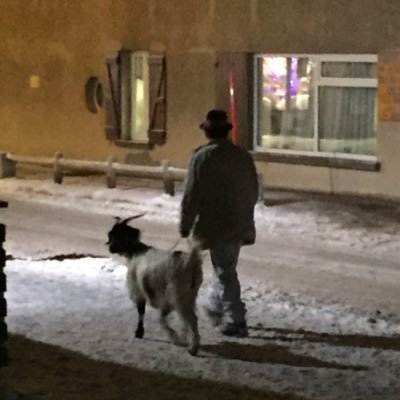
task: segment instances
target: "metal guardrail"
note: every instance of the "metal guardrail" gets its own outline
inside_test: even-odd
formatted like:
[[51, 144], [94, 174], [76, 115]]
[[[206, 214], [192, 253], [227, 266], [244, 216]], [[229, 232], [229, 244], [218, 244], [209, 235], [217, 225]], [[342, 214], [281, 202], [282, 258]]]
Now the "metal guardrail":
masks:
[[6, 160], [14, 165], [21, 164], [26, 164], [49, 167], [53, 167], [53, 178], [55, 183], [62, 184], [66, 171], [72, 171], [92, 173], [104, 173], [106, 176], [106, 183], [108, 188], [115, 188], [117, 183], [117, 176], [126, 176], [147, 179], [163, 180], [164, 185], [164, 191], [171, 195], [175, 195], [175, 182], [184, 181], [187, 171], [183, 169], [172, 167], [167, 160], [162, 161], [160, 166], [133, 165], [116, 162], [114, 158], [110, 157], [105, 161], [94, 161], [82, 160], [64, 159], [62, 153], [56, 153], [54, 158], [22, 156], [6, 153]]
[[[187, 169], [172, 167], [168, 160], [163, 160], [160, 166], [156, 166], [138, 165], [119, 163], [115, 161], [114, 157], [110, 157], [105, 161], [96, 161], [82, 160], [64, 159], [62, 153], [56, 153], [54, 158], [23, 156], [16, 155], [8, 153], [0, 153], [0, 177], [15, 176], [16, 164], [28, 164], [53, 168], [53, 179], [55, 183], [62, 184], [66, 172], [70, 171], [90, 173], [100, 173], [106, 175], [106, 184], [108, 188], [115, 188], [117, 183], [117, 176], [124, 176], [147, 179], [163, 180], [164, 192], [172, 196], [175, 194], [175, 183], [180, 182], [185, 180], [187, 173]], [[262, 174], [258, 174], [259, 188], [259, 201], [263, 203], [265, 196], [265, 191]]]
[[[8, 352], [6, 344], [8, 337], [7, 325], [5, 319], [7, 315], [7, 303], [5, 297], [6, 287], [7, 289], [6, 281], [6, 277], [4, 269], [6, 264], [6, 254], [2, 244], [5, 242], [6, 228], [4, 224], [0, 224], [0, 367], [6, 366], [8, 363]], [[4, 208], [8, 207], [8, 203], [0, 200], [0, 208]]]

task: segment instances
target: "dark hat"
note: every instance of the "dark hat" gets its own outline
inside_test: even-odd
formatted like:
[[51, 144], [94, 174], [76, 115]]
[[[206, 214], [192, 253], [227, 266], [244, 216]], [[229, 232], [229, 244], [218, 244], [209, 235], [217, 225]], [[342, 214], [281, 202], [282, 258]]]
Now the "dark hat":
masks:
[[222, 110], [212, 110], [207, 113], [205, 121], [200, 124], [200, 129], [206, 131], [228, 131], [232, 129], [232, 124], [228, 120], [227, 113]]

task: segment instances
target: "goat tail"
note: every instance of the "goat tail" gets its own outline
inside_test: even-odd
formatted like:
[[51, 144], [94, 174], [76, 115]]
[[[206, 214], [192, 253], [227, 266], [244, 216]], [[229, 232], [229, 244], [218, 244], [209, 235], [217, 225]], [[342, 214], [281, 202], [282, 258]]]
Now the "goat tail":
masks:
[[187, 238], [190, 249], [189, 255], [186, 266], [192, 270], [192, 275], [191, 288], [199, 288], [201, 285], [203, 280], [202, 263], [202, 242], [192, 238], [191, 239]]

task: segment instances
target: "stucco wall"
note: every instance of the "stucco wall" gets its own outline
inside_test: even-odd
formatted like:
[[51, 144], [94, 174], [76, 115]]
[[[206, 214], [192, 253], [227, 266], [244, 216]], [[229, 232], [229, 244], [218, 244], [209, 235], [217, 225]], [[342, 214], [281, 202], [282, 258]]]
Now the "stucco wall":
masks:
[[[75, 157], [95, 157], [107, 153], [109, 147], [104, 138], [102, 121], [100, 117], [89, 113], [85, 107], [83, 90], [86, 79], [91, 75], [100, 75], [104, 67], [104, 53], [120, 44], [116, 40], [114, 44], [111, 37], [107, 37], [102, 33], [103, 29], [112, 30], [107, 20], [107, 10], [101, 7], [93, 14], [91, 5], [104, 3], [91, 1], [80, 2], [50, 1], [16, 1], [4, 1], [0, 3], [0, 50], [2, 57], [0, 64], [0, 73], [2, 84], [0, 99], [0, 129], [1, 133], [0, 148], [20, 153], [36, 155], [51, 154], [58, 150]], [[29, 79], [32, 74], [40, 77], [40, 87], [36, 89], [29, 88]]]
[[[155, 158], [169, 156], [178, 163], [186, 163], [193, 146], [197, 146], [203, 139], [201, 133], [195, 128], [207, 109], [214, 105], [214, 51], [204, 45], [209, 39], [211, 28], [208, 23], [210, 7], [207, 1], [152, 1], [90, 0], [80, 1], [42, 0], [33, 1], [19, 0], [5, 0], [0, 3], [0, 76], [2, 80], [2, 89], [0, 95], [0, 148], [21, 154], [48, 155], [61, 150], [66, 157], [97, 159], [104, 159], [109, 153], [122, 157], [128, 150], [116, 147], [107, 141], [104, 134], [104, 113], [92, 114], [86, 110], [84, 100], [84, 84], [91, 74], [105, 78], [105, 57], [122, 47], [135, 50], [148, 49], [165, 49], [168, 56], [168, 123], [169, 140], [166, 146], [155, 151]], [[29, 79], [32, 74], [40, 77], [40, 88], [30, 89]]]
[[[206, 111], [216, 104], [215, 54], [222, 51], [284, 53], [378, 53], [383, 49], [400, 45], [400, 8], [395, 0], [237, 0], [1, 0], [0, 5], [0, 75], [1, 80], [0, 103], [0, 148], [20, 154], [49, 155], [61, 150], [67, 158], [104, 159], [109, 155], [115, 155], [121, 159], [132, 150], [116, 147], [104, 138], [104, 113], [94, 115], [85, 109], [83, 89], [87, 78], [92, 75], [104, 77], [105, 71], [104, 62], [107, 55], [121, 48], [136, 50], [149, 49], [164, 49], [167, 55], [168, 69], [168, 141], [166, 145], [153, 151], [151, 155], [156, 159], [167, 158], [177, 165], [186, 165], [193, 148], [204, 141], [198, 126]], [[277, 164], [258, 164], [268, 185], [314, 190], [379, 194], [400, 197], [400, 189], [397, 184], [398, 167], [397, 154], [400, 150], [399, 124], [381, 124], [378, 140], [378, 157], [382, 162], [381, 173], [334, 170], [323, 168]], [[38, 75], [42, 81], [38, 89], [29, 88], [30, 75]]]
[[258, 171], [263, 173], [265, 184], [270, 187], [281, 189], [291, 189], [316, 192], [330, 193], [355, 194], [376, 196], [379, 195], [378, 188], [379, 173], [322, 167], [295, 165], [291, 164], [263, 163], [258, 162], [257, 167]]
[[154, 157], [159, 158], [166, 158], [171, 160], [177, 165], [182, 166], [186, 165], [191, 154], [192, 150], [204, 142], [204, 136], [198, 127], [203, 118], [206, 111], [214, 106], [214, 88], [215, 84], [214, 73], [214, 53], [206, 50], [200, 50], [186, 54], [171, 54], [168, 59], [168, 125], [167, 129], [168, 133], [168, 140], [166, 145], [156, 149]]
[[252, 51], [299, 53], [319, 53], [323, 52], [332, 53], [375, 53], [382, 48], [395, 46], [399, 44], [400, 12], [398, 1], [394, 0], [285, 0], [246, 0], [240, 1], [216, 0], [217, 14], [220, 23], [217, 28], [216, 41], [217, 47], [234, 50], [245, 49]]

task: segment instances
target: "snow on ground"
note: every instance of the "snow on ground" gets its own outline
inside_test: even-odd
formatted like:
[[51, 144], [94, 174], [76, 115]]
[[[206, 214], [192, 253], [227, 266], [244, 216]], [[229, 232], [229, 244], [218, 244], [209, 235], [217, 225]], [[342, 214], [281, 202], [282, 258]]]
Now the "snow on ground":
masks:
[[[202, 377], [303, 395], [307, 398], [341, 400], [364, 399], [397, 399], [400, 388], [400, 322], [397, 316], [381, 311], [360, 310], [340, 302], [326, 304], [319, 299], [305, 298], [294, 292], [286, 293], [272, 281], [266, 283], [244, 275], [242, 279], [244, 298], [248, 306], [251, 338], [244, 340], [225, 340], [212, 329], [201, 312], [201, 307], [206, 301], [211, 278], [209, 271], [199, 297], [200, 323], [203, 346], [200, 357], [192, 358], [182, 349], [170, 345], [158, 324], [156, 312], [149, 310], [146, 316], [146, 340], [131, 341], [136, 317], [124, 287], [124, 267], [116, 265], [106, 258], [85, 258], [80, 260], [50, 261], [15, 260], [8, 263], [9, 328], [12, 332], [81, 352], [95, 358], [193, 377]], [[298, 247], [307, 242], [317, 248], [345, 249], [377, 257], [382, 254], [397, 256], [400, 245], [398, 210], [395, 206], [380, 208], [314, 200], [304, 201], [293, 198], [290, 203], [280, 207], [257, 206], [256, 215], [259, 242], [268, 237], [296, 240]], [[55, 185], [48, 179], [6, 179], [0, 181], [0, 191], [5, 197], [48, 204], [94, 213], [125, 216], [145, 212], [144, 221], [176, 226], [181, 196], [172, 197], [162, 194], [161, 188], [145, 188], [122, 181], [118, 189], [105, 189], [103, 179], [93, 178], [68, 178], [63, 185]], [[396, 281], [399, 272], [389, 264], [380, 266], [379, 276], [369, 267], [328, 259], [318, 270], [338, 270], [341, 277], [355, 277], [360, 273], [371, 275], [371, 281], [379, 285], [386, 280]], [[263, 260], [271, 260], [260, 245], [244, 250], [244, 256], [249, 263], [252, 257], [263, 267]], [[293, 280], [300, 275], [306, 259], [298, 259], [298, 266], [293, 267]]]
[[[255, 217], [259, 236], [269, 235], [294, 237], [306, 235], [309, 241], [315, 241], [335, 246], [373, 250], [377, 253], [382, 252], [397, 254], [400, 249], [400, 207], [391, 205], [348, 204], [339, 204], [335, 202], [326, 203], [316, 200], [302, 201], [293, 197], [285, 207], [269, 207], [259, 204], [256, 209]], [[37, 201], [75, 209], [86, 210], [103, 214], [128, 216], [137, 213], [146, 212], [144, 219], [166, 224], [178, 223], [181, 192], [174, 197], [162, 193], [160, 188], [141, 188], [139, 180], [134, 187], [122, 180], [119, 188], [107, 189], [104, 184], [104, 178], [94, 177], [89, 178], [79, 177], [70, 177], [60, 186], [47, 179], [26, 179], [8, 178], [0, 181], [0, 192], [5, 195], [10, 194], [19, 199]], [[267, 197], [271, 195], [267, 191]]]
[[17, 260], [9, 262], [7, 269], [9, 280], [8, 298], [9, 304], [8, 324], [11, 332], [22, 334], [30, 338], [81, 352], [93, 358], [193, 377], [200, 377], [303, 395], [307, 398], [324, 399], [397, 399], [399, 390], [400, 342], [392, 338], [383, 338], [379, 335], [400, 335], [400, 325], [376, 316], [376, 323], [371, 323], [364, 315], [356, 315], [341, 306], [326, 306], [316, 303], [304, 303], [272, 286], [258, 282], [243, 280], [244, 299], [248, 303], [250, 339], [226, 341], [213, 330], [201, 311], [207, 297], [211, 277], [207, 276], [199, 297], [200, 325], [203, 346], [199, 357], [193, 358], [183, 349], [171, 345], [158, 325], [156, 312], [148, 309], [145, 321], [145, 340], [132, 340], [137, 317], [125, 289], [125, 267], [116, 265], [108, 259], [85, 258], [80, 260], [52, 261], [31, 261]]

